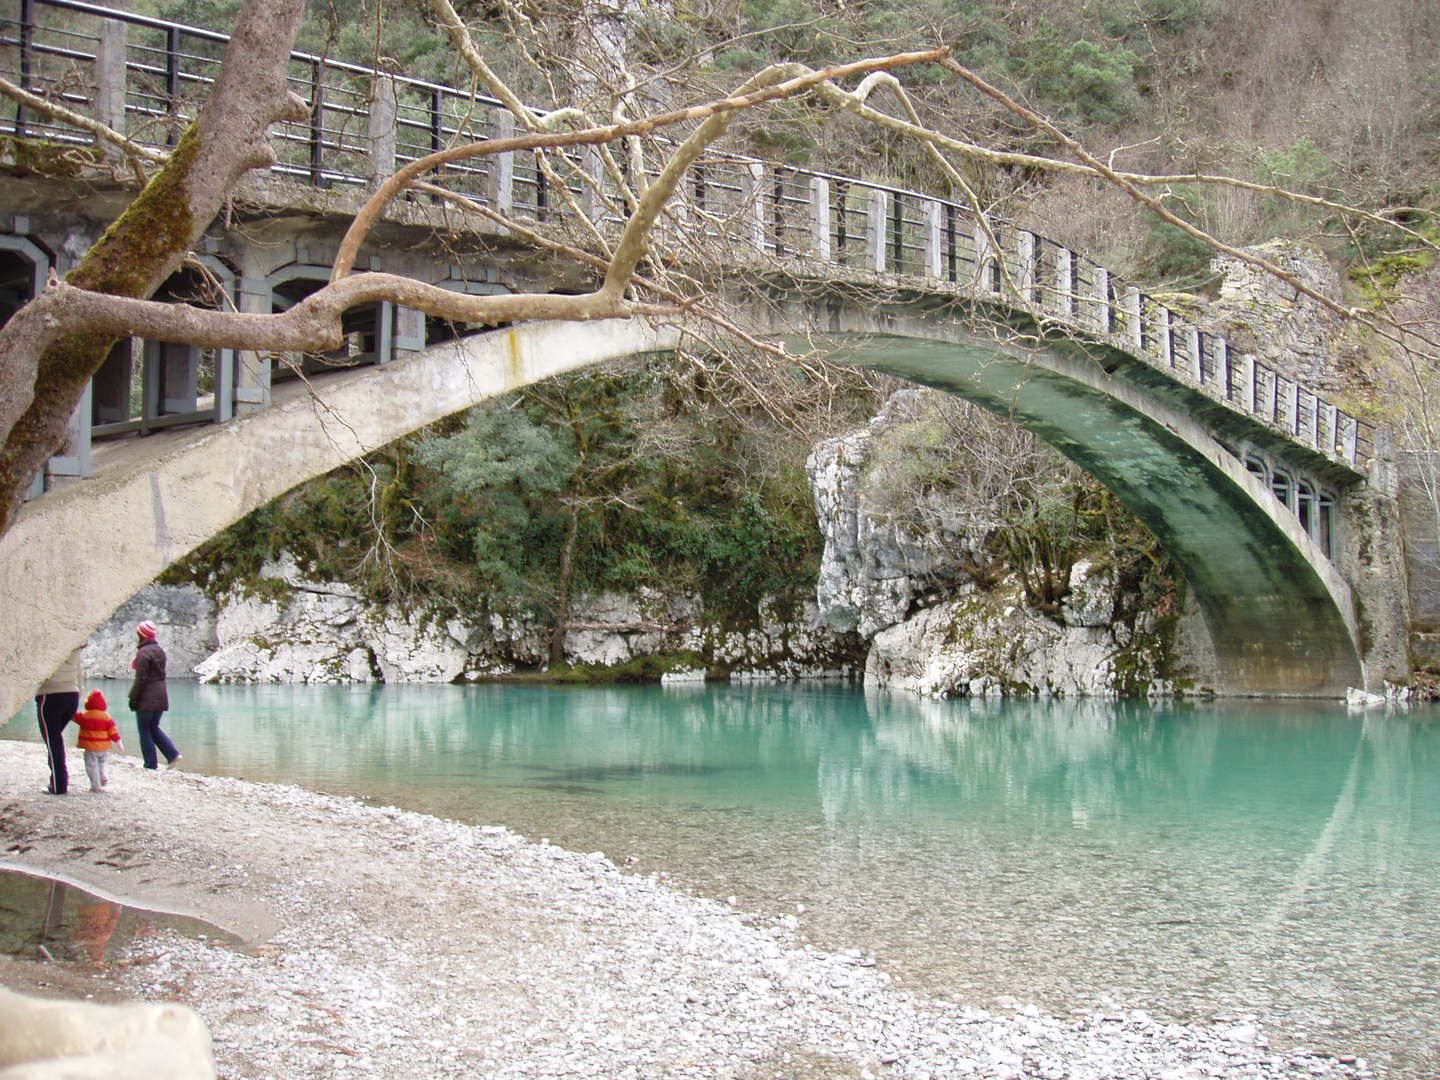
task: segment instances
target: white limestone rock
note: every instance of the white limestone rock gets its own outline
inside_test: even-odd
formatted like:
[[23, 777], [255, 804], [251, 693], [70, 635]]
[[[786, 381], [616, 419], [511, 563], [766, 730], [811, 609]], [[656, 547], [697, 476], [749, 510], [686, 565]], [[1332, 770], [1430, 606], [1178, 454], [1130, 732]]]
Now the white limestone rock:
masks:
[[193, 678], [195, 667], [213, 653], [218, 646], [216, 605], [197, 587], [189, 584], [177, 586], [151, 584], [143, 589], [118, 609], [90, 638], [84, 656], [85, 674], [90, 678], [130, 679], [132, 674], [129, 666], [136, 649], [135, 626], [147, 619], [156, 623], [159, 628], [158, 638], [167, 652], [169, 678]]
[[216, 1075], [210, 1032], [196, 1011], [182, 1005], [144, 1003], [118, 1006], [31, 998], [0, 988], [0, 1076], [9, 1080], [175, 1080], [212, 1080]]
[[[273, 595], [248, 595], [236, 590], [223, 599], [216, 625], [218, 649], [194, 669], [198, 678], [206, 682], [260, 682], [303, 683], [350, 682], [363, 670], [369, 680], [368, 646], [361, 633], [359, 622], [361, 603], [352, 588], [338, 584], [307, 583]], [[362, 665], [356, 662], [355, 651], [366, 650], [367, 661]]]
[[[1338, 317], [1311, 298], [1265, 272], [1232, 256], [1222, 255], [1212, 259], [1211, 269], [1222, 277], [1220, 296], [1201, 317], [1202, 330], [1226, 335], [1234, 363], [1248, 355], [1309, 386], [1330, 390], [1343, 390], [1353, 373], [1350, 362], [1353, 346], [1345, 338]], [[1317, 292], [1339, 302], [1344, 296], [1341, 279], [1322, 251], [1309, 242], [1279, 239], [1242, 250], [1278, 265]]]
[[867, 428], [819, 443], [807, 459], [806, 469], [825, 543], [817, 587], [817, 599], [823, 619], [837, 631], [857, 631], [866, 639], [906, 618], [917, 597], [955, 583], [953, 562], [942, 557], [933, 541], [915, 536], [892, 521], [868, 512], [862, 503], [860, 478], [875, 437], [889, 428], [895, 413], [912, 405], [911, 398], [931, 391], [909, 390], [897, 392]]
[[1107, 627], [1115, 622], [1116, 595], [1116, 580], [1113, 567], [1098, 568], [1091, 560], [1081, 559], [1072, 566], [1069, 578], [1069, 594], [1061, 604], [1065, 625], [1072, 627]]
[[[1159, 675], [1173, 662], [1175, 650], [1159, 638], [1154, 611], [1135, 611], [1120, 594], [1114, 567], [1084, 558], [1073, 565], [1058, 621], [1031, 610], [1014, 580], [982, 593], [943, 553], [955, 546], [979, 542], [958, 528], [933, 537], [902, 532], [867, 510], [863, 476], [876, 437], [917, 408], [915, 397], [934, 391], [906, 391], [893, 396], [869, 428], [818, 444], [807, 465], [825, 545], [817, 591], [818, 615], [829, 627], [855, 630], [871, 642], [865, 668], [866, 688], [897, 690], [921, 695], [990, 697], [1008, 694], [1111, 696], [1121, 693], [1171, 694], [1177, 685]], [[1189, 597], [1173, 636], [1190, 663], [1185, 675], [1199, 689], [1215, 683], [1216, 664], [1200, 614]]]
[[1386, 697], [1381, 694], [1372, 693], [1358, 687], [1348, 687], [1346, 695], [1347, 705], [1353, 708], [1374, 708], [1386, 705]]
[[683, 625], [660, 596], [648, 591], [631, 595], [608, 592], [582, 598], [573, 605], [570, 621], [572, 628], [566, 632], [565, 649], [567, 659], [576, 664], [618, 666], [642, 656], [664, 651], [675, 627]]
[[364, 641], [373, 654], [386, 683], [452, 683], [464, 670], [470, 656], [464, 636], [457, 638], [446, 625], [424, 611], [405, 611], [392, 605], [380, 610], [368, 609], [361, 619]]
[[1114, 692], [1116, 642], [1107, 627], [1059, 624], [1018, 603], [999, 603], [994, 596], [972, 595], [921, 611], [905, 622], [878, 633], [872, 641], [865, 676], [866, 689], [900, 690], [926, 696], [996, 696], [1007, 694], [1054, 696], [1112, 696]]
[[662, 686], [687, 683], [691, 684], [704, 683], [706, 676], [706, 670], [702, 668], [671, 671], [662, 674], [660, 680]]
[[[520, 666], [542, 666], [549, 657], [550, 629], [519, 615], [492, 614], [470, 621], [462, 613], [369, 604], [347, 585], [306, 580], [288, 557], [267, 565], [266, 577], [285, 586], [261, 594], [236, 591], [225, 597], [216, 620], [216, 650], [196, 667], [198, 677], [209, 682], [437, 682], [474, 681], [510, 673]], [[772, 602], [761, 605], [760, 626], [746, 631], [728, 630], [706, 622], [700, 597], [641, 590], [632, 595], [609, 592], [575, 599], [565, 640], [566, 660], [576, 664], [618, 666], [647, 655], [691, 651], [729, 667], [741, 678], [789, 679], [858, 676], [859, 652], [854, 641], [826, 625], [812, 601], [787, 614]]]

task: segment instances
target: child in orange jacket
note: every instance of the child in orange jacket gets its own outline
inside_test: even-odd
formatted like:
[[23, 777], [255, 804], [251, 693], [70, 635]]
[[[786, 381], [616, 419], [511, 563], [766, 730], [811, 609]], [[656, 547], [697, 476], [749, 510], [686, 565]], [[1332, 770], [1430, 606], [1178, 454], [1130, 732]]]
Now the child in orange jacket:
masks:
[[85, 709], [75, 714], [74, 721], [79, 728], [77, 744], [84, 752], [85, 767], [89, 778], [92, 792], [101, 792], [108, 780], [105, 774], [105, 763], [112, 744], [119, 750], [124, 750], [115, 720], [106, 712], [107, 702], [99, 689], [90, 692], [85, 701]]

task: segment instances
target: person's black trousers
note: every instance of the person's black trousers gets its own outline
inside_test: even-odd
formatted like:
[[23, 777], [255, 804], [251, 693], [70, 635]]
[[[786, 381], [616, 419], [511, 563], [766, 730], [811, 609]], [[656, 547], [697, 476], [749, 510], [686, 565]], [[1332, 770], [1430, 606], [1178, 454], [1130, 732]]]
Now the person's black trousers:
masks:
[[46, 745], [50, 776], [47, 791], [56, 794], [65, 794], [68, 789], [68, 772], [63, 734], [65, 728], [78, 711], [79, 699], [78, 691], [37, 695], [36, 700], [40, 731]]

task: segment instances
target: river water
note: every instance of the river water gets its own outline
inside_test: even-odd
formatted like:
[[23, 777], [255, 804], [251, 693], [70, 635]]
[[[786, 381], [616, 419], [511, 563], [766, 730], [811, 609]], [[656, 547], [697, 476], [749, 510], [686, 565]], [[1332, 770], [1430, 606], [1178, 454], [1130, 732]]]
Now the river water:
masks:
[[[497, 824], [577, 850], [601, 850], [628, 871], [661, 877], [766, 916], [797, 915], [800, 933], [825, 948], [859, 947], [910, 988], [985, 1006], [1002, 994], [1057, 1012], [1109, 1002], [1178, 1019], [1259, 1016], [1287, 1040], [1362, 1054], [1394, 1076], [1440, 1075], [1440, 712], [1350, 713], [1337, 704], [922, 701], [836, 688], [779, 686], [587, 687], [550, 686], [216, 687], [173, 682], [166, 724], [190, 769], [300, 785], [480, 824]], [[34, 739], [33, 721], [22, 715], [3, 734]]]

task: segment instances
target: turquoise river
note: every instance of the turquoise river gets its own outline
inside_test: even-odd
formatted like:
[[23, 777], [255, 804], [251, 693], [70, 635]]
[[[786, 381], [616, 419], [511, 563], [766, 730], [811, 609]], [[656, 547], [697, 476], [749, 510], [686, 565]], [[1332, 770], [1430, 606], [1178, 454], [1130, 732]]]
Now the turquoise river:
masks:
[[[983, 1005], [1004, 994], [1055, 1012], [1109, 1003], [1178, 1019], [1259, 1016], [1278, 1040], [1364, 1055], [1388, 1076], [1440, 1076], [1440, 711], [1354, 713], [1337, 704], [921, 701], [836, 688], [757, 685], [657, 687], [479, 686], [173, 686], [166, 726], [194, 770], [281, 782], [513, 830], [578, 850], [602, 850], [626, 871], [661, 877], [768, 918], [797, 915], [800, 934], [824, 948], [859, 947], [913, 990]], [[2, 731], [7, 738], [37, 738], [26, 713]], [[129, 750], [136, 748], [129, 715], [120, 716]], [[122, 704], [122, 685], [104, 686]]]

